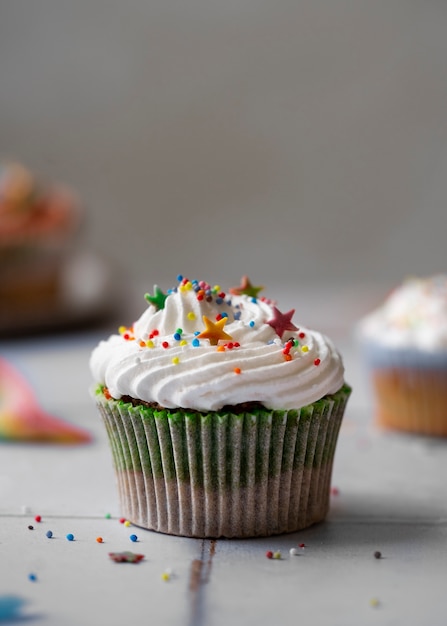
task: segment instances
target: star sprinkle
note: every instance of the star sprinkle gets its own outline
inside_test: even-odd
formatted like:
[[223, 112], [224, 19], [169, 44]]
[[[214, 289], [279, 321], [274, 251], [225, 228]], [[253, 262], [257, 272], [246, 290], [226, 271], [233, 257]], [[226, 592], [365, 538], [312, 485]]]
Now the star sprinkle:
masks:
[[145, 298], [149, 303], [153, 305], [159, 310], [164, 309], [165, 303], [166, 298], [168, 297], [166, 293], [165, 295], [162, 290], [156, 285], [154, 285], [154, 295], [145, 294]]
[[230, 288], [230, 293], [234, 295], [245, 295], [256, 298], [258, 297], [258, 293], [265, 287], [261, 286], [253, 286], [249, 280], [248, 276], [244, 275], [241, 280], [241, 283], [239, 287]]
[[265, 322], [272, 327], [281, 339], [285, 331], [289, 330], [291, 331], [299, 329], [290, 321], [296, 311], [293, 309], [286, 313], [282, 313], [276, 308], [278, 307], [273, 306], [274, 318]]
[[122, 562], [137, 563], [143, 559], [144, 555], [135, 553], [128, 551], [122, 552], [115, 552], [109, 553], [109, 556], [113, 561], [121, 563]]
[[227, 316], [222, 318], [215, 323], [205, 316], [203, 316], [203, 321], [206, 327], [197, 337], [199, 339], [209, 339], [210, 345], [217, 345], [219, 340], [230, 340], [233, 338], [222, 329], [228, 320]]

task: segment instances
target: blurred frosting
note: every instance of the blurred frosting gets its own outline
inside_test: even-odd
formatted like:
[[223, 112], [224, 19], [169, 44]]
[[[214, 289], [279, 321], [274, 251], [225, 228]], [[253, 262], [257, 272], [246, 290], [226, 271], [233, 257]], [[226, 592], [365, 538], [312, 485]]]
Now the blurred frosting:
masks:
[[358, 330], [359, 337], [379, 347], [383, 346], [408, 349], [432, 353], [447, 351], [447, 276], [439, 274], [426, 278], [409, 278], [401, 285], [394, 289], [382, 305], [368, 315], [359, 323]]
[[5, 245], [15, 244], [20, 239], [69, 235], [79, 226], [81, 211], [78, 201], [72, 191], [61, 185], [45, 185], [39, 182], [29, 170], [19, 163], [9, 162], [0, 165], [0, 244]]

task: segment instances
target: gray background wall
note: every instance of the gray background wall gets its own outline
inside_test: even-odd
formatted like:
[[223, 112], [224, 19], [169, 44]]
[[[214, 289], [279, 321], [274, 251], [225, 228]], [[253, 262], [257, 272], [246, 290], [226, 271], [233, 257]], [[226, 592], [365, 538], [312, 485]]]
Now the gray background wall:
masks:
[[16, 157], [48, 178], [66, 181], [77, 189], [88, 209], [81, 245], [106, 257], [132, 278], [171, 284], [178, 272], [193, 277], [233, 282], [246, 272], [258, 283], [340, 284], [399, 281], [407, 275], [446, 271], [447, 193], [447, 3], [434, 0], [296, 0], [292, 1], [82, 0], [0, 0], [0, 155]]

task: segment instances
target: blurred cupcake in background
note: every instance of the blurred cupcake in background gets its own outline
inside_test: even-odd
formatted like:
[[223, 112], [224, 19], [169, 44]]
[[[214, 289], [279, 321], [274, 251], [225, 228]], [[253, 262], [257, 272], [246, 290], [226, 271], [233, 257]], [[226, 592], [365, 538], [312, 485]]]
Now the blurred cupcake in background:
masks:
[[81, 207], [74, 193], [63, 185], [47, 184], [38, 181], [34, 175], [20, 163], [8, 162], [0, 165], [0, 325], [8, 326], [10, 320], [20, 320], [21, 315], [28, 316], [31, 309], [35, 316], [48, 314], [57, 303], [62, 289], [61, 279], [65, 261], [71, 253], [74, 240], [81, 224], [82, 212]]
[[393, 290], [381, 305], [361, 320], [358, 326], [358, 337], [370, 374], [375, 403], [375, 417], [378, 425], [387, 428], [434, 436], [447, 436], [447, 276], [440, 274], [425, 278], [409, 278]]

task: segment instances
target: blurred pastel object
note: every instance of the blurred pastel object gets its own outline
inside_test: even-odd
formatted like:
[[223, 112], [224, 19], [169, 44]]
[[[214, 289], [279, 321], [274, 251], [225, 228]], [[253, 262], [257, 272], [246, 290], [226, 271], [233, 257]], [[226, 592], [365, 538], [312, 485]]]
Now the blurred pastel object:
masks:
[[18, 596], [12, 595], [0, 595], [0, 621], [21, 620], [22, 618], [20, 614], [22, 607], [26, 604], [25, 600]]
[[74, 444], [90, 442], [92, 438], [91, 434], [83, 429], [65, 422], [47, 413], [39, 407], [33, 391], [27, 382], [10, 363], [0, 357], [0, 440], [8, 440], [64, 444]]

